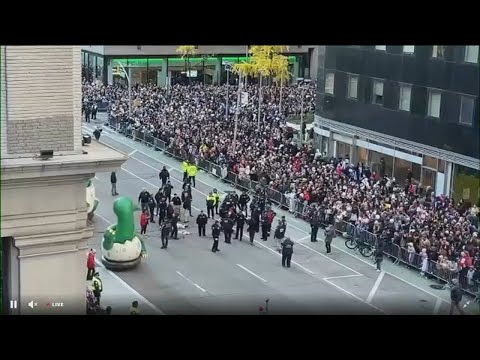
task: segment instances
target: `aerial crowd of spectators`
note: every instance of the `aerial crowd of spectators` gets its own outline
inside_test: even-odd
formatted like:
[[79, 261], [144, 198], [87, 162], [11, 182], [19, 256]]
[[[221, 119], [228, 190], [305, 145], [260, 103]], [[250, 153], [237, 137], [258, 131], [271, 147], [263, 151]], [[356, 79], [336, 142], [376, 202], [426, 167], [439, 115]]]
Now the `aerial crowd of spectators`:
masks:
[[[300, 114], [302, 107], [305, 114], [314, 113], [316, 85], [313, 81], [300, 86], [296, 84], [283, 87], [280, 102], [280, 87], [275, 85], [263, 86], [260, 121], [258, 121], [258, 86], [248, 85], [244, 90], [248, 92], [248, 104], [239, 108], [237, 142], [234, 154], [232, 148], [237, 97], [236, 86], [229, 86], [228, 120], [226, 116], [226, 103], [227, 85], [175, 85], [168, 89], [150, 85], [136, 85], [132, 87], [132, 109], [129, 117], [128, 92], [126, 88], [83, 83], [84, 101], [101, 100], [111, 102], [109, 116], [128, 130], [140, 130], [162, 140], [171, 148], [179, 150], [193, 157], [222, 165], [242, 179], [259, 181], [282, 194], [293, 211], [298, 209], [298, 204], [318, 205], [315, 209], [324, 223], [345, 221], [371, 233], [403, 249], [400, 255], [410, 264], [418, 260], [423, 272], [451, 273], [456, 272], [475, 282], [480, 277], [480, 238], [478, 234], [479, 210], [476, 206], [437, 194], [430, 187], [425, 188], [413, 180], [411, 170], [406, 176], [407, 182], [399, 185], [395, 179], [385, 177], [385, 165], [376, 173], [363, 163], [351, 164], [346, 154], [343, 158], [327, 158], [307, 142], [302, 146], [295, 140], [292, 129], [287, 126], [287, 117]], [[436, 269], [427, 268], [422, 258], [435, 262]]]

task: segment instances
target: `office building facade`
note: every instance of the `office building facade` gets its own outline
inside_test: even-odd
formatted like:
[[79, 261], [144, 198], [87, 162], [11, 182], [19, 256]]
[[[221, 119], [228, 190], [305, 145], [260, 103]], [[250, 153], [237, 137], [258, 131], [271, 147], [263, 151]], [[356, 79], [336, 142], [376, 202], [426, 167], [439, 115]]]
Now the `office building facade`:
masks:
[[[116, 72], [116, 67], [123, 66], [130, 75], [133, 84], [138, 83], [144, 84], [149, 83], [160, 86], [171, 85], [178, 83], [188, 83], [188, 79], [192, 83], [221, 84], [226, 83], [227, 78], [224, 62], [237, 63], [245, 60], [248, 53], [248, 45], [201, 46], [197, 46], [197, 54], [191, 57], [188, 64], [177, 51], [178, 46], [173, 45], [167, 46], [139, 46], [82, 46], [82, 75], [90, 81], [98, 80], [106, 84], [126, 83], [124, 75]], [[304, 78], [315, 78], [317, 74], [318, 45], [291, 45], [285, 55], [289, 56], [290, 70], [294, 79], [299, 77]], [[236, 78], [233, 74], [230, 80], [233, 84]]]
[[463, 199], [476, 204], [480, 199], [479, 112], [479, 46], [403, 45], [368, 45], [364, 46], [327, 46], [319, 48], [318, 71], [318, 90], [314, 141], [317, 146], [332, 156], [349, 156], [352, 161], [367, 164], [374, 170], [379, 171], [381, 158], [385, 158], [385, 175], [395, 177], [397, 181], [404, 183], [409, 168], [413, 173], [413, 180], [425, 186], [432, 186], [436, 192], [453, 195], [456, 201]]

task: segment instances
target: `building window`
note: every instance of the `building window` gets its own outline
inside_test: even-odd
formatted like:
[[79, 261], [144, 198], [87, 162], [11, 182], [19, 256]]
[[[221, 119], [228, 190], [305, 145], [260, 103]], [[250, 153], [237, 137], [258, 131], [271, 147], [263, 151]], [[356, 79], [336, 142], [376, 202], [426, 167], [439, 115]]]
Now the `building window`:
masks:
[[441, 92], [434, 90], [430, 90], [428, 96], [428, 116], [437, 118], [441, 117], [440, 116]]
[[410, 111], [411, 95], [411, 86], [402, 84], [400, 86], [399, 106], [399, 110]]
[[472, 97], [462, 96], [461, 99], [460, 113], [459, 122], [460, 124], [472, 126], [473, 124], [474, 104], [474, 100]]
[[348, 98], [353, 99], [357, 99], [358, 87], [358, 76], [353, 75], [349, 75], [348, 78]]
[[383, 90], [384, 84], [382, 80], [374, 80], [373, 83], [373, 103], [379, 105], [383, 105]]
[[328, 72], [327, 74], [326, 72], [325, 85], [325, 93], [334, 95], [334, 73], [330, 72]]
[[403, 48], [403, 52], [409, 54], [413, 54], [414, 52], [414, 50], [415, 46], [413, 45], [404, 45]]
[[435, 45], [433, 46], [432, 57], [435, 58], [444, 58], [445, 46], [439, 45]]
[[375, 48], [377, 50], [386, 51], [386, 45], [376, 45]]
[[465, 62], [474, 63], [478, 63], [479, 46], [465, 46]]

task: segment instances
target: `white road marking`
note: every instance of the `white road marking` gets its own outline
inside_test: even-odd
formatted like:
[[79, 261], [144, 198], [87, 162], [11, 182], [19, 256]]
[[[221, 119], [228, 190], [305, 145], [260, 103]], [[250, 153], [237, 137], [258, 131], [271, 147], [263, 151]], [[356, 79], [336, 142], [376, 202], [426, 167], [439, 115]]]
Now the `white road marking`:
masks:
[[[156, 168], [141, 160], [137, 158], [132, 156], [131, 159], [137, 161], [146, 166], [157, 171], [159, 170]], [[194, 187], [190, 187], [192, 188], [192, 190], [196, 191], [201, 194], [205, 196], [205, 197], [209, 195], [199, 190]], [[170, 177], [170, 180], [174, 180], [179, 183], [183, 185], [183, 181], [181, 181], [172, 177]]]
[[385, 311], [371, 304], [354, 294], [331, 282], [329, 280], [323, 279], [326, 282], [335, 287], [341, 291], [358, 300], [363, 303], [364, 303], [382, 313], [388, 315]]
[[240, 264], [237, 264], [237, 266], [238, 266], [244, 270], [257, 278], [266, 283], [268, 281], [264, 279], [253, 272]]
[[[441, 301], [449, 304], [449, 301], [446, 300], [414, 284], [407, 280], [400, 277], [399, 276], [387, 271], [383, 271], [387, 274], [398, 280], [399, 280], [410, 286], [427, 294]], [[332, 244], [332, 248], [336, 249], [366, 264], [371, 267], [376, 267], [373, 263], [356, 256], [353, 254], [347, 251]], [[298, 230], [305, 233], [309, 233], [308, 232], [289, 223], [289, 226]], [[324, 242], [323, 238], [318, 240]]]
[[[161, 315], [165, 315], [166, 314], [148, 300], [138, 292], [129, 285], [117, 275], [103, 266], [103, 265], [99, 260], [95, 259], [96, 264], [107, 272], [123, 286], [133, 294], [136, 296], [143, 302], [152, 309], [152, 310]], [[108, 224], [111, 225], [113, 224], [104, 217], [98, 214], [94, 215], [97, 216]]]
[[136, 150], [134, 150], [127, 155], [131, 156], [137, 152], [139, 150], [134, 149]]
[[[407, 280], [400, 277], [390, 272], [385, 271], [385, 273], [403, 282], [408, 285], [429, 295], [443, 302], [448, 303], [450, 302], [416, 285]], [[360, 258], [349, 252], [332, 244], [332, 248], [336, 249], [362, 262], [371, 267], [375, 267], [375, 265], [361, 258]], [[290, 221], [295, 221], [300, 223], [300, 220], [293, 218], [289, 218], [289, 226], [302, 232], [308, 235], [308, 232], [290, 223]], [[138, 152], [150, 158], [155, 161], [159, 162], [163, 164], [165, 163], [138, 149]], [[106, 136], [116, 142], [117, 142], [134, 149], [131, 145], [126, 145], [121, 141], [111, 136]], [[195, 180], [206, 185], [210, 187], [210, 185], [198, 179]], [[262, 246], [266, 248], [271, 251], [275, 251], [273, 250], [259, 243]], [[191, 188], [198, 192], [204, 194], [204, 193], [194, 188]], [[175, 168], [171, 168], [181, 173], [183, 172]], [[313, 274], [311, 271], [302, 267], [305, 270]], [[118, 136], [117, 132], [112, 134]], [[141, 162], [140, 160], [133, 158], [134, 159]], [[149, 167], [153, 168], [153, 167], [147, 164]], [[218, 190], [222, 193], [224, 191]], [[319, 239], [323, 242], [325, 240]], [[179, 182], [179, 180], [173, 179]], [[289, 213], [291, 216], [293, 214]]]
[[362, 274], [355, 270], [331, 258], [324, 254], [323, 254], [316, 250], [304, 244], [299, 242], [299, 240], [293, 240], [294, 243], [297, 243], [302, 246], [310, 250], [335, 263], [340, 266], [341, 266], [357, 275], [362, 275]]
[[96, 217], [98, 217], [110, 225], [112, 224], [111, 222], [104, 217], [99, 214], [95, 212], [94, 215]]
[[99, 179], [95, 174], [94, 178], [97, 180], [99, 180]]
[[346, 275], [342, 276], [328, 277], [323, 279], [323, 280], [327, 280], [340, 279], [345, 278], [360, 277], [365, 275], [359, 274], [355, 274], [353, 275]]
[[380, 284], [384, 277], [385, 273], [385, 272], [381, 271], [379, 275], [372, 288], [367, 298], [367, 302], [370, 304], [377, 291]]
[[182, 277], [187, 281], [199, 289], [203, 292], [206, 293], [207, 291], [191, 280], [181, 273], [182, 272], [176, 271], [177, 275], [178, 274]]
[[440, 309], [442, 302], [441, 303], [440, 299], [437, 299], [435, 305], [433, 313], [435, 315], [437, 315]]
[[129, 285], [117, 275], [103, 266], [100, 261], [96, 259], [95, 261], [99, 267], [103, 268], [103, 269], [107, 272], [115, 279], [128, 290], [159, 315], [164, 315], [166, 314], [157, 307]]
[[[283, 256], [280, 253], [266, 246], [260, 242], [256, 240], [253, 241], [266, 249], [279, 256]], [[290, 262], [301, 268], [305, 271], [312, 275], [315, 274], [314, 272], [306, 268], [294, 261], [292, 261]], [[249, 238], [245, 235], [244, 236], [245, 238]]]

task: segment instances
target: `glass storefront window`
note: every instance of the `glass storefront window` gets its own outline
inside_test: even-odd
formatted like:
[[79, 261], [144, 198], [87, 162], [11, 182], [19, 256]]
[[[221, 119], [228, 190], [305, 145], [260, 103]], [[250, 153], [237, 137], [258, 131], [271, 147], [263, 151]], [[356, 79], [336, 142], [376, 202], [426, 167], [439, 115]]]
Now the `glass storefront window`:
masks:
[[358, 149], [357, 154], [357, 162], [365, 164], [367, 164], [368, 154], [368, 149], [363, 148], [358, 146], [357, 149]]
[[411, 168], [413, 176], [412, 175], [412, 179], [416, 184], [420, 183], [421, 177], [421, 165], [414, 163], [412, 163], [412, 168]]
[[446, 172], [445, 171], [445, 161], [439, 159], [438, 162], [438, 171], [442, 173]]
[[469, 168], [459, 165], [455, 165], [454, 169], [453, 186], [453, 196], [456, 202], [462, 199], [467, 202], [468, 201], [472, 205], [479, 203], [480, 181], [480, 171]]
[[432, 169], [437, 169], [438, 165], [438, 161], [437, 158], [432, 157], [425, 155], [423, 157], [423, 166], [425, 166]]
[[88, 53], [87, 54], [87, 72], [86, 76], [88, 81], [91, 82], [93, 81], [94, 75], [95, 57], [92, 55]]
[[147, 82], [154, 85], [161, 86], [165, 86], [166, 79], [166, 75], [163, 74], [163, 71], [166, 71], [163, 66], [164, 62], [164, 59], [158, 58], [149, 58], [148, 61], [148, 69]]
[[411, 169], [412, 163], [403, 159], [397, 158], [395, 158], [395, 165], [394, 176], [398, 185], [403, 186], [405, 185], [407, 180], [408, 170]]
[[96, 79], [99, 80], [103, 81], [104, 62], [103, 57], [97, 56], [96, 74]]
[[368, 157], [368, 162], [371, 170], [376, 172], [379, 176], [382, 172], [382, 164], [381, 160], [384, 159], [384, 170], [383, 168], [384, 173], [387, 177], [391, 177], [393, 170], [393, 157], [388, 155], [377, 152], [373, 150], [369, 150]]
[[336, 141], [336, 157], [339, 158], [345, 159], [350, 157], [350, 151], [351, 145], [338, 141]]
[[429, 169], [424, 167], [423, 169], [422, 167], [422, 174], [421, 183], [424, 188], [428, 186], [432, 187], [435, 191], [436, 177], [436, 171]]

